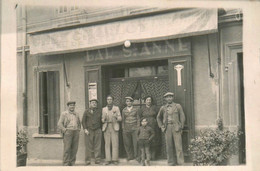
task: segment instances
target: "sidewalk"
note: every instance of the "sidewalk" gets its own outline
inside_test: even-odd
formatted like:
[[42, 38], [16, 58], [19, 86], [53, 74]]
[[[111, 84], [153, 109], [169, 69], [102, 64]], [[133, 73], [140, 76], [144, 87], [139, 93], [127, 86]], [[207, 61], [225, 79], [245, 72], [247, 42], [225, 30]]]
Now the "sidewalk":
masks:
[[[28, 159], [27, 162], [27, 166], [62, 166], [62, 160], [46, 160], [32, 159]], [[126, 159], [123, 158], [119, 159], [119, 164], [117, 165], [111, 164], [107, 166], [140, 166], [142, 165], [137, 162], [138, 161], [132, 160], [128, 162], [127, 163]], [[155, 160], [157, 161], [152, 161], [150, 162], [151, 166], [167, 166], [167, 160]], [[103, 160], [101, 164], [96, 164], [95, 165], [94, 160], [92, 160], [90, 165], [88, 166], [106, 166], [102, 164], [105, 162]], [[85, 165], [84, 161], [76, 161], [76, 165], [74, 166], [83, 166]], [[184, 163], [184, 166], [192, 166], [192, 163]]]

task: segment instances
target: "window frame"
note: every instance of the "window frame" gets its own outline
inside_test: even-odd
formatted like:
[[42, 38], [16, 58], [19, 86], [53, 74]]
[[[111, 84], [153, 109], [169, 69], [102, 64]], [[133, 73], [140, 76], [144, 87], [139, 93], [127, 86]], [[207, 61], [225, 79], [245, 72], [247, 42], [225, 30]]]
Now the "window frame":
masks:
[[[64, 78], [63, 65], [61, 64], [54, 64], [52, 65], [47, 65], [37, 66], [33, 67], [34, 72], [33, 95], [33, 102], [34, 120], [35, 121], [34, 123], [37, 128], [37, 136], [38, 134], [41, 138], [43, 134], [44, 135], [59, 135], [59, 133], [51, 134], [44, 134], [40, 133], [40, 93], [40, 89], [39, 84], [40, 80], [39, 74], [40, 72], [57, 71], [59, 72], [60, 99], [60, 113], [65, 110], [65, 108], [64, 101], [65, 103], [64, 94]], [[37, 137], [36, 135], [35, 137]]]

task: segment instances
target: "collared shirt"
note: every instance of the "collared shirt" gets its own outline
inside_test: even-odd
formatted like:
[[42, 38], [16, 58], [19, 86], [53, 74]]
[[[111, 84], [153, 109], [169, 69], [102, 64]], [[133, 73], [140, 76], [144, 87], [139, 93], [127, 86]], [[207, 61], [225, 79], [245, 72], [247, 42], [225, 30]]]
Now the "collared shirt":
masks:
[[174, 121], [174, 115], [173, 117], [174, 113], [174, 106], [172, 102], [171, 104], [167, 104], [166, 107], [166, 111], [168, 115], [168, 123], [173, 123]]
[[130, 113], [133, 108], [133, 106], [129, 107], [127, 107], [127, 109]]
[[155, 134], [153, 129], [147, 125], [146, 126], [142, 126], [138, 129], [137, 136], [138, 134], [138, 139], [142, 140], [140, 139], [146, 140], [150, 140], [154, 137], [154, 133]]
[[68, 122], [69, 120], [67, 127], [67, 129], [71, 129], [74, 130], [78, 129], [78, 123], [76, 115], [76, 113], [72, 112], [69, 111], [68, 114]]
[[58, 123], [59, 130], [60, 128], [64, 133], [66, 130], [67, 129], [76, 130], [80, 130], [81, 128], [80, 120], [79, 117], [78, 113], [74, 111], [75, 112], [71, 112], [67, 110], [68, 111], [64, 111], [61, 115]]

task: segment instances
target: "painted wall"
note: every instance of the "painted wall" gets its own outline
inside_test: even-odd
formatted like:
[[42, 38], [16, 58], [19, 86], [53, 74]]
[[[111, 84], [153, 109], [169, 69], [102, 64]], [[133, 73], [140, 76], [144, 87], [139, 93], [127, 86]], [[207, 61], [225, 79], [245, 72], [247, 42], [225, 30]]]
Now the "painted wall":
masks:
[[[212, 34], [207, 37], [207, 35], [192, 37], [192, 62], [193, 82], [194, 104], [195, 128], [197, 130], [203, 128], [209, 127], [210, 126], [214, 126], [217, 118], [218, 109], [217, 105], [218, 99], [218, 67], [217, 34]], [[214, 78], [210, 78], [209, 63], [208, 42], [209, 42], [210, 56], [211, 65], [212, 73], [214, 74]]]
[[[63, 93], [64, 94], [65, 102], [69, 99], [77, 101], [76, 110], [82, 119], [85, 106], [84, 89], [84, 70], [83, 66], [84, 62], [84, 57], [82, 56], [86, 53], [76, 53], [74, 54], [66, 54], [63, 59], [63, 55], [59, 55], [34, 57], [30, 56], [28, 62], [28, 69], [29, 67], [28, 76], [28, 105], [28, 127], [29, 135], [28, 154], [29, 152], [28, 158], [33, 159], [35, 158], [40, 159], [50, 159], [61, 160], [63, 151], [63, 140], [60, 138], [37, 138], [33, 137], [33, 134], [38, 133], [38, 117], [34, 112], [33, 99], [34, 101], [33, 90], [33, 66], [40, 66], [56, 64], [62, 64], [64, 59], [67, 68], [68, 80], [70, 83], [70, 88], [65, 90]], [[79, 160], [84, 161], [84, 142], [83, 131], [81, 131], [79, 148], [77, 156]], [[64, 87], [66, 83], [62, 83]]]

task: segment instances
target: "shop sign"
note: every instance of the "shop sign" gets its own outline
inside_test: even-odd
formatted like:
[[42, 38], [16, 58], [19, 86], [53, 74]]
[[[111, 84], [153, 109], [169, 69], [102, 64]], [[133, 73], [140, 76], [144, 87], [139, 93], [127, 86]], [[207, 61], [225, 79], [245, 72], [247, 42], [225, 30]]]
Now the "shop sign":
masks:
[[86, 62], [105, 60], [129, 58], [133, 58], [138, 57], [143, 58], [150, 57], [148, 58], [155, 57], [161, 57], [185, 55], [190, 55], [191, 53], [191, 46], [190, 39], [186, 38], [182, 38], [184, 39], [177, 39], [161, 41], [151, 42], [139, 43], [133, 44], [129, 47], [127, 49], [124, 45], [111, 48], [107, 48], [89, 51], [86, 52]]
[[149, 42], [157, 40], [162, 40], [179, 38], [212, 33], [217, 31], [217, 9], [186, 9], [188, 10], [183, 10], [144, 17], [130, 19], [121, 21], [117, 21], [104, 24], [94, 25], [52, 32], [37, 34], [32, 34], [29, 36], [30, 54], [59, 53], [65, 53], [79, 51], [83, 51], [103, 48], [121, 45], [127, 40], [135, 43], [140, 42]]

